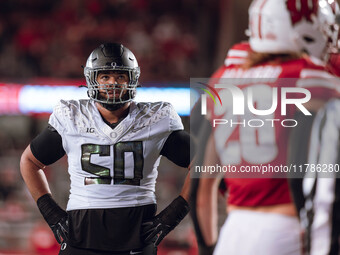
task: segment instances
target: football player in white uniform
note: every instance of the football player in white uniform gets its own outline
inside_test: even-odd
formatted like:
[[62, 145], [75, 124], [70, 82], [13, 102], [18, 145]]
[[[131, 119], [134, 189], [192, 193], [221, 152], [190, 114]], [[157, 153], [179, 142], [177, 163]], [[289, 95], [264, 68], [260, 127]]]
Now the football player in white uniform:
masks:
[[[133, 102], [141, 70], [133, 53], [121, 44], [108, 43], [101, 45], [90, 54], [84, 70], [90, 100], [80, 100], [60, 101], [50, 117], [48, 127], [30, 143], [21, 157], [21, 172], [25, 182], [39, 209], [61, 246], [60, 254], [156, 254], [157, 246], [170, 231], [177, 226], [189, 211], [188, 200], [189, 177], [185, 182], [181, 194], [163, 211], [156, 215], [156, 206], [155, 187], [160, 156], [163, 155], [181, 167], [188, 167], [190, 162], [190, 135], [184, 131], [180, 118], [173, 108], [171, 104], [163, 102], [151, 103], [139, 103]], [[53, 199], [43, 169], [65, 155], [67, 153], [71, 187], [66, 212]]]
[[340, 110], [340, 99], [334, 99], [327, 103], [318, 113], [314, 120], [309, 145], [305, 146], [308, 151], [308, 163], [310, 167], [306, 169], [306, 174], [302, 182], [302, 187], [304, 199], [303, 204], [297, 204], [300, 214], [301, 224], [304, 229], [304, 255], [340, 255], [340, 219], [339, 215], [340, 209], [340, 175], [339, 170], [340, 156], [339, 158], [340, 124], [339, 118]]

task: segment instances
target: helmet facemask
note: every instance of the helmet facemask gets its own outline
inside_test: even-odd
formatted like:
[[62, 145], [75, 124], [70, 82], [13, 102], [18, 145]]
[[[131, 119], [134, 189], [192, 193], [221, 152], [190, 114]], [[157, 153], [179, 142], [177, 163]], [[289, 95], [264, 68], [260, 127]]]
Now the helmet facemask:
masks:
[[[86, 81], [88, 89], [88, 96], [93, 100], [105, 104], [121, 104], [126, 103], [131, 101], [135, 98], [136, 94], [136, 89], [138, 85], [139, 67], [134, 68], [118, 67], [110, 68], [104, 67], [102, 68], [94, 68], [96, 69], [85, 68], [85, 73]], [[108, 72], [113, 71], [126, 72], [129, 78], [129, 82], [126, 84], [117, 84], [119, 83], [111, 84], [100, 84], [97, 80], [99, 72]], [[118, 95], [119, 96], [110, 97], [110, 94]]]
[[328, 62], [329, 54], [338, 52], [339, 23], [338, 25], [337, 14], [339, 8], [337, 3], [334, 3], [334, 10], [331, 6], [327, 1], [323, 0], [318, 0], [318, 13], [311, 15], [311, 22], [303, 24], [296, 25], [295, 30], [300, 36], [300, 41], [298, 41], [300, 47], [306, 51], [309, 55], [320, 59]]

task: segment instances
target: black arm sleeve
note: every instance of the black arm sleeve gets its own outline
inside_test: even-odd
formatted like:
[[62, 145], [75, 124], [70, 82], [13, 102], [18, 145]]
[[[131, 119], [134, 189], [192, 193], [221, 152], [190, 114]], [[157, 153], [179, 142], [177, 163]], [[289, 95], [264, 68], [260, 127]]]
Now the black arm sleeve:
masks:
[[195, 149], [194, 143], [190, 136], [186, 131], [180, 130], [178, 131], [174, 131], [170, 134], [165, 143], [160, 153], [162, 155], [168, 158], [169, 160], [182, 167], [189, 167], [191, 161], [194, 155], [194, 147]]
[[294, 173], [293, 171], [288, 177], [289, 182], [291, 191], [295, 205], [298, 211], [304, 206], [305, 200], [303, 193], [302, 187], [302, 183], [305, 171], [304, 166], [307, 162], [308, 158], [308, 152], [311, 130], [313, 122], [315, 115], [313, 112], [311, 116], [305, 116], [302, 112], [298, 111], [295, 115], [294, 119], [298, 122], [298, 125], [292, 129], [289, 140], [288, 149], [288, 155], [287, 164], [298, 165], [303, 165], [303, 171]]
[[45, 130], [32, 140], [30, 147], [33, 154], [39, 161], [45, 165], [49, 165], [55, 162], [61, 158], [65, 155], [65, 152], [62, 145], [62, 139], [58, 132], [51, 126], [49, 124], [48, 126]]

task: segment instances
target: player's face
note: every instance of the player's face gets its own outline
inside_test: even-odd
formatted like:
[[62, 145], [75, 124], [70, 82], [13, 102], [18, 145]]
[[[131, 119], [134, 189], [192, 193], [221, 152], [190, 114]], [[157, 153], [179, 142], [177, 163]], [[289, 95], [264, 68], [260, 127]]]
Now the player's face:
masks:
[[123, 96], [127, 91], [125, 88], [126, 88], [129, 82], [129, 78], [127, 72], [121, 71], [109, 71], [105, 72], [101, 72], [98, 74], [97, 81], [99, 85], [99, 94], [102, 98], [111, 100], [116, 99], [116, 100]]

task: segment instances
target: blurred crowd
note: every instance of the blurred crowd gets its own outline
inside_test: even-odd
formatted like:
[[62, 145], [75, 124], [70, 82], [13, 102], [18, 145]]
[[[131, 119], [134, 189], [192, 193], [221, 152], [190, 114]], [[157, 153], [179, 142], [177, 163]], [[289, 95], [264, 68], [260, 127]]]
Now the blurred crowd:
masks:
[[195, 57], [198, 50], [198, 43], [194, 33], [197, 29], [195, 21], [195, 0], [187, 0], [158, 1], [154, 0], [62, 0], [58, 1], [44, 0], [29, 1], [25, 0], [2, 0], [0, 5], [0, 76], [4, 79], [25, 79], [35, 77], [82, 78], [82, 67], [85, 63], [89, 53], [102, 42], [120, 41], [135, 53], [141, 67], [142, 72], [141, 81], [179, 81], [188, 80], [190, 76], [194, 75]]

